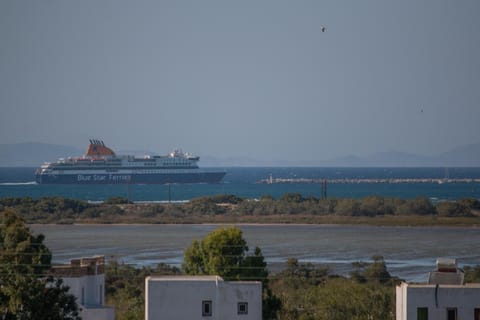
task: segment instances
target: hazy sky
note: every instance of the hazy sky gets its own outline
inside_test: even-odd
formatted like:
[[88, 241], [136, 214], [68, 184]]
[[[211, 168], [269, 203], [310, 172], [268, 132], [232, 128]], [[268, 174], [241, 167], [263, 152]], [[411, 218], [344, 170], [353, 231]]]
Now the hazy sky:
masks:
[[376, 152], [394, 150], [430, 155], [461, 145], [480, 142], [480, 0], [356, 0], [346, 1], [217, 0], [167, 1], [81, 0], [0, 0], [0, 143], [41, 142], [87, 147], [89, 137], [102, 139], [115, 149], [144, 149], [163, 154], [176, 147], [198, 154], [222, 157], [243, 156], [266, 160], [317, 160], [352, 154], [365, 155]]

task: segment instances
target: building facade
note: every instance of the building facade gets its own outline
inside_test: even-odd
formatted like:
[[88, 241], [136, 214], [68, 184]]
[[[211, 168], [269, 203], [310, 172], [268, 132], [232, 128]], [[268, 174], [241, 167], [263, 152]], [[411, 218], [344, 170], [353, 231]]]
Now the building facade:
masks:
[[465, 320], [469, 319], [474, 320], [480, 320], [480, 284], [450, 285], [418, 284], [413, 284], [403, 283], [396, 288], [396, 320]]
[[220, 276], [157, 276], [146, 278], [145, 283], [146, 287], [145, 320], [154, 320], [167, 319], [171, 320], [182, 319], [221, 319], [262, 320], [262, 283], [257, 281], [224, 281]]
[[480, 320], [480, 283], [463, 284], [464, 276], [462, 271], [457, 268], [455, 259], [437, 259], [437, 269], [429, 274], [427, 283], [423, 284], [411, 284], [403, 282], [396, 289], [396, 320]]
[[80, 315], [83, 320], [114, 320], [115, 316], [114, 309], [104, 305], [105, 295], [105, 277], [104, 272], [105, 260], [103, 256], [96, 256], [94, 257], [76, 259], [72, 259], [69, 265], [54, 266], [51, 270], [50, 274], [55, 277], [63, 279], [63, 284], [69, 287], [69, 293], [76, 297], [76, 301], [79, 306], [80, 311]]

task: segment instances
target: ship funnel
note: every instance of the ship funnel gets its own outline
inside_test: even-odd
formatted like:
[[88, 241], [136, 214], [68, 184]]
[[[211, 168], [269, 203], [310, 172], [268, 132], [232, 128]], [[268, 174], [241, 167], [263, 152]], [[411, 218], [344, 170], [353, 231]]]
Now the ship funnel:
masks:
[[106, 146], [105, 145], [103, 141], [95, 139], [91, 139], [90, 142], [91, 143], [87, 150], [87, 151], [85, 155], [88, 156], [94, 157], [111, 156], [115, 156], [115, 155], [114, 151]]

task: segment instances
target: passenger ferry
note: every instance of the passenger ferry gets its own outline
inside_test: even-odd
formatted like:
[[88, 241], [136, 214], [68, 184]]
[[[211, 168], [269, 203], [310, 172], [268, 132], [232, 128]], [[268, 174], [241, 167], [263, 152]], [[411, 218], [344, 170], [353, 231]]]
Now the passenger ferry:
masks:
[[100, 140], [91, 140], [86, 153], [83, 157], [72, 157], [51, 163], [44, 163], [36, 172], [36, 181], [40, 184], [149, 184], [204, 183], [219, 183], [227, 172], [215, 170], [200, 169], [198, 165], [199, 157], [176, 150], [165, 156], [151, 156], [137, 157], [129, 155], [116, 155], [114, 151], [108, 147]]

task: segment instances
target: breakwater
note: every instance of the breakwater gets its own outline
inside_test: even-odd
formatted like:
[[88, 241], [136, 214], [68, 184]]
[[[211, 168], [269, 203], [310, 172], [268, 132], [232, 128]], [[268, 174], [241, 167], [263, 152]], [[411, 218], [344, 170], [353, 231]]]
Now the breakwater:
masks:
[[480, 183], [480, 179], [476, 178], [400, 178], [351, 178], [329, 179], [291, 178], [276, 178], [270, 177], [266, 179], [261, 179], [256, 182], [259, 184], [319, 184], [325, 183], [338, 184], [416, 184], [420, 183], [431, 184], [458, 183]]

